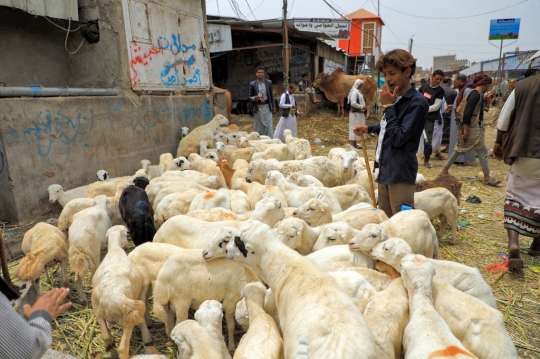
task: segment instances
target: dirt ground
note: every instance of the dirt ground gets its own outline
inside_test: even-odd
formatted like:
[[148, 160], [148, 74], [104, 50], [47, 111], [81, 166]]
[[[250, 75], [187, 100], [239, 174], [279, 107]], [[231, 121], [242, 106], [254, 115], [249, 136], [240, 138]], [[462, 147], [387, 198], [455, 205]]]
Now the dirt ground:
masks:
[[[461, 200], [460, 211], [460, 223], [464, 225], [458, 233], [458, 240], [456, 245], [448, 245], [449, 228], [440, 243], [440, 259], [453, 260], [479, 269], [486, 280], [491, 286], [496, 297], [499, 310], [503, 313], [507, 329], [511, 336], [519, 352], [521, 358], [540, 358], [540, 273], [540, 259], [529, 256], [526, 252], [531, 242], [530, 238], [520, 237], [522, 256], [527, 267], [520, 273], [505, 272], [501, 273], [491, 273], [486, 270], [486, 265], [501, 263], [500, 254], [505, 254], [507, 244], [506, 233], [503, 227], [502, 216], [505, 191], [503, 186], [496, 188], [486, 186], [479, 180], [481, 171], [478, 161], [466, 166], [453, 166], [449, 172], [463, 182], [462, 199], [474, 194], [482, 199], [482, 204], [472, 204]], [[117, 356], [116, 349], [106, 353], [101, 336], [99, 326], [92, 314], [90, 305], [84, 305], [78, 302], [77, 294], [73, 293], [69, 298], [74, 304], [67, 314], [60, 316], [54, 323], [54, 339], [52, 348], [82, 358], [113, 358]], [[337, 117], [334, 110], [325, 109], [314, 112], [307, 116], [298, 118], [298, 137], [306, 138], [312, 143], [314, 155], [326, 155], [331, 148], [344, 146], [348, 141], [348, 117]], [[156, 349], [171, 358], [175, 357], [173, 346], [164, 333], [164, 325], [154, 318], [154, 327], [151, 331]], [[486, 114], [487, 129], [486, 133], [488, 149], [492, 146], [495, 135], [495, 127], [491, 122], [497, 118], [500, 109], [494, 108]], [[6, 237], [11, 242], [23, 235], [32, 226], [34, 222], [19, 226], [4, 226]], [[505, 180], [508, 169], [507, 165], [490, 158], [489, 163], [493, 178]], [[435, 178], [446, 161], [432, 159], [433, 169], [421, 167], [420, 172], [428, 179]], [[133, 333], [130, 354], [143, 353], [143, 345], [137, 327]], [[242, 130], [252, 131], [253, 118], [249, 116], [237, 116], [233, 122]], [[373, 159], [376, 142], [376, 136], [366, 142], [369, 158]], [[50, 213], [45, 213], [35, 221], [57, 216], [59, 210], [52, 207]], [[116, 341], [115, 349], [121, 336], [121, 328], [113, 328], [113, 335]], [[368, 124], [379, 122], [380, 115], [373, 115], [368, 120]], [[55, 281], [54, 285], [59, 285], [60, 272], [56, 271], [53, 275]], [[236, 341], [240, 339], [242, 332], [238, 326], [235, 337]], [[9, 264], [12, 271], [18, 261], [14, 261]], [[276, 115], [274, 119], [274, 128], [280, 118]], [[318, 138], [323, 142], [316, 144], [312, 141]], [[45, 289], [51, 288], [48, 284], [43, 283]], [[87, 285], [88, 294], [91, 288]]]

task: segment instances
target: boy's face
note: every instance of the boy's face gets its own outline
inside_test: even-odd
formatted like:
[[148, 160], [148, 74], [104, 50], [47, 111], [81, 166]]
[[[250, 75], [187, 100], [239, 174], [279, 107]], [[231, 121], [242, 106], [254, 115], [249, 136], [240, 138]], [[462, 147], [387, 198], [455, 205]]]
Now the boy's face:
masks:
[[391, 92], [394, 92], [395, 87], [404, 88], [407, 83], [409, 83], [409, 79], [411, 71], [410, 67], [406, 69], [403, 73], [400, 68], [395, 67], [391, 65], [387, 65], [383, 70], [385, 76], [386, 82]]
[[431, 87], [434, 87], [439, 86], [443, 79], [443, 76], [439, 75], [435, 75], [431, 77], [430, 84]]
[[302, 79], [305, 83], [306, 80], [307, 82], [308, 76], [303, 76]]

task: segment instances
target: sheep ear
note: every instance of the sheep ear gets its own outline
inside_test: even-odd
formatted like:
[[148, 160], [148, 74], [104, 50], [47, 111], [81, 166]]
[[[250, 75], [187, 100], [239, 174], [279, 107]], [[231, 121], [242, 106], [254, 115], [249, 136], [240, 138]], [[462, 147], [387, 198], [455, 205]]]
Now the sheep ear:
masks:
[[269, 191], [265, 191], [262, 193], [262, 197], [265, 198], [269, 196]]
[[318, 193], [317, 191], [316, 198], [318, 199], [322, 199], [324, 195], [324, 193], [319, 191]]

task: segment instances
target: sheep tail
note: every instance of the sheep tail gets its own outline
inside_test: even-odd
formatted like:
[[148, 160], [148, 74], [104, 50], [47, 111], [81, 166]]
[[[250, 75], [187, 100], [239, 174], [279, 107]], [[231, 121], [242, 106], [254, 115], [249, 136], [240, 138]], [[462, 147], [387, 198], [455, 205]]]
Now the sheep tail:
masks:
[[75, 273], [83, 278], [88, 271], [92, 273], [97, 269], [96, 262], [94, 256], [90, 251], [83, 248], [69, 247], [69, 263]]
[[106, 303], [102, 303], [101, 309], [103, 310], [103, 317], [109, 322], [118, 324], [124, 327], [131, 327], [141, 323], [144, 321], [144, 314], [146, 309], [144, 301], [138, 300], [134, 300], [122, 294], [121, 293], [119, 298], [110, 300], [109, 298]]
[[67, 256], [65, 245], [64, 247], [53, 246], [52, 248], [43, 248], [37, 249], [26, 254], [26, 255], [21, 261], [15, 271], [14, 275], [22, 281], [32, 281], [40, 277], [44, 270], [46, 265], [56, 259], [59, 260], [65, 259]]

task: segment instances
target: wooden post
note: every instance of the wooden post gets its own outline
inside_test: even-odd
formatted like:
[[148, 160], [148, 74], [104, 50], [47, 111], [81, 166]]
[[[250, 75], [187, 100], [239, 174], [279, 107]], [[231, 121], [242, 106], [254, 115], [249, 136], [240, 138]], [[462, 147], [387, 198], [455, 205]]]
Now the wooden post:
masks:
[[290, 53], [288, 37], [287, 14], [287, 0], [283, 0], [283, 27], [284, 47], [285, 55], [284, 74], [283, 78], [284, 84], [284, 91], [287, 91], [289, 83], [289, 69]]

